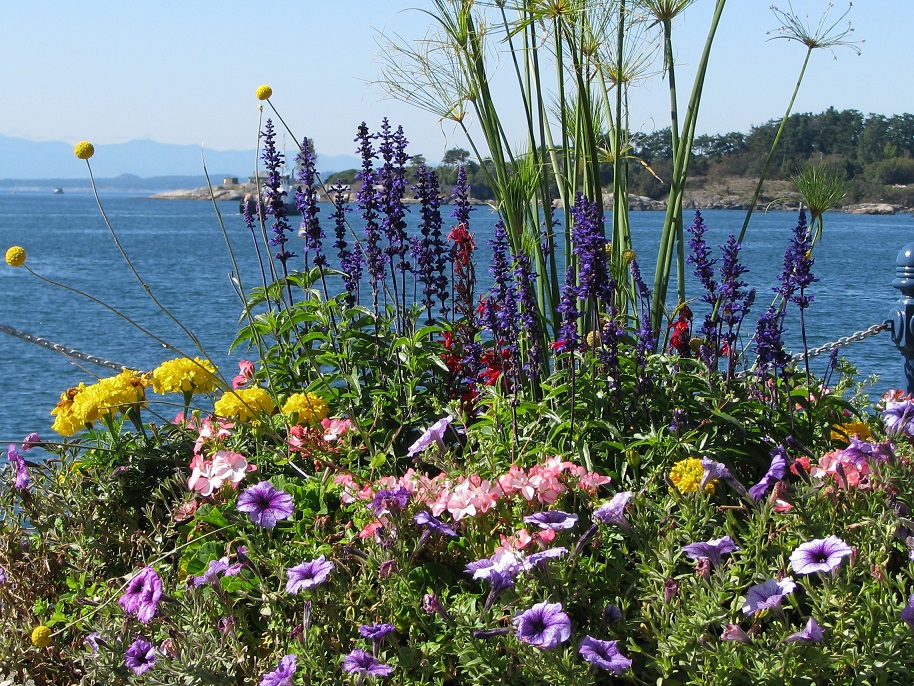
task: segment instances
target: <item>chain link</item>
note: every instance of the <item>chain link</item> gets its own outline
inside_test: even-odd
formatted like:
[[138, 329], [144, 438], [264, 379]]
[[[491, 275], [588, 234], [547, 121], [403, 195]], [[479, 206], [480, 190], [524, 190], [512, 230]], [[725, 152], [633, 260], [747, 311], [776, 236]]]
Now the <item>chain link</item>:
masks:
[[121, 372], [126, 366], [105, 359], [100, 357], [85, 353], [39, 337], [5, 325], [0, 324], [0, 332], [19, 338], [23, 340], [60, 353], [71, 358], [105, 367]]
[[824, 353], [828, 353], [855, 342], [861, 341], [869, 337], [874, 336], [885, 330], [892, 328], [892, 322], [888, 320], [882, 323], [874, 325], [865, 330], [859, 331], [845, 337], [840, 338], [835, 341], [810, 350], [805, 353], [800, 353], [792, 356], [791, 362], [799, 362], [805, 359], [814, 357]]

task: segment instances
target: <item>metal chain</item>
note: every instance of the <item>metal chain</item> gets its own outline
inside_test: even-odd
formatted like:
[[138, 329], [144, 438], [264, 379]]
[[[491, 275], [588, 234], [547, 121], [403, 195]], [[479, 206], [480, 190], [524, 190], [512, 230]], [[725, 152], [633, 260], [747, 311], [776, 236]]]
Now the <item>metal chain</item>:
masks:
[[812, 349], [806, 352], [793, 355], [790, 362], [798, 362], [808, 358], [814, 357], [824, 353], [830, 353], [853, 342], [857, 342], [876, 335], [884, 330], [892, 328], [892, 322], [888, 320], [882, 323], [874, 325], [865, 330], [859, 331], [845, 337], [840, 338], [833, 342], [828, 343], [820, 347]]
[[112, 369], [119, 372], [126, 368], [125, 366], [105, 359], [76, 350], [5, 325], [0, 324], [0, 332], [19, 338], [23, 340], [60, 353], [71, 358], [105, 367]]

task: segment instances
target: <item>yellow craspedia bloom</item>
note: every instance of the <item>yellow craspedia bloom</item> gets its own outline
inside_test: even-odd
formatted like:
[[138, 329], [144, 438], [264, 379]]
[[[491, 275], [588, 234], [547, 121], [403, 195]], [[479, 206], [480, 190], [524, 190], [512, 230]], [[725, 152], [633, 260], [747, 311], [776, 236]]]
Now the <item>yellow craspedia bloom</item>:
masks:
[[49, 645], [51, 642], [52, 630], [48, 627], [43, 625], [39, 625], [32, 630], [30, 638], [32, 643], [39, 648], [43, 648]]
[[831, 440], [849, 444], [849, 439], [856, 435], [863, 440], [869, 440], [872, 436], [872, 431], [867, 423], [857, 421], [834, 426], [831, 432]]
[[87, 141], [81, 141], [74, 146], [74, 153], [76, 157], [83, 160], [87, 160], [93, 156], [95, 151], [93, 145]]
[[255, 93], [258, 100], [267, 100], [271, 97], [273, 92], [271, 87], [268, 85], [262, 85], [257, 88]]
[[285, 402], [282, 409], [283, 414], [290, 415], [294, 413], [297, 417], [298, 423], [302, 424], [313, 425], [328, 417], [329, 413], [328, 403], [318, 395], [311, 393], [296, 393], [289, 397]]
[[196, 357], [192, 360], [188, 358], [179, 358], [162, 362], [152, 373], [152, 383], [154, 391], [159, 394], [178, 392], [211, 393], [218, 387], [218, 380], [215, 374], [216, 368], [210, 361]]
[[633, 249], [628, 249], [623, 251], [622, 256], [623, 261], [627, 264], [631, 264], [637, 258], [637, 254]]
[[268, 392], [259, 386], [250, 388], [240, 389], [225, 393], [214, 403], [214, 411], [217, 416], [224, 417], [233, 417], [243, 421], [259, 417], [264, 414], [271, 414], [275, 406]]
[[[85, 390], [85, 384], [80, 383], [79, 386], [70, 388], [63, 392], [55, 408], [51, 410], [51, 414], [56, 416], [51, 429], [63, 436], [71, 436], [85, 427], [87, 422], [85, 416], [80, 412], [74, 411], [75, 398]], [[89, 423], [95, 422], [93, 418]]]
[[5, 259], [7, 264], [12, 267], [20, 267], [26, 262], [26, 251], [20, 246], [12, 246], [5, 252]]
[[[669, 474], [669, 479], [675, 486], [680, 493], [685, 494], [696, 492], [699, 490], [704, 473], [704, 468], [699, 459], [693, 458], [688, 458], [675, 463]], [[718, 480], [711, 480], [705, 485], [704, 491], [712, 495], [715, 491], [715, 485]]]

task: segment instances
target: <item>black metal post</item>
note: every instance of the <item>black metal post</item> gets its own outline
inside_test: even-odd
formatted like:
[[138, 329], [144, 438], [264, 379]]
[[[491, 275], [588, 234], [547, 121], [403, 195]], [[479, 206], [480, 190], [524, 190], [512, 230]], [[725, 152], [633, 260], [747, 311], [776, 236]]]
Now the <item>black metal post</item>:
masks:
[[901, 249], [896, 260], [896, 277], [891, 284], [900, 291], [901, 297], [891, 315], [892, 329], [892, 339], [904, 358], [904, 369], [906, 392], [910, 394], [914, 392], [914, 243], [909, 243]]

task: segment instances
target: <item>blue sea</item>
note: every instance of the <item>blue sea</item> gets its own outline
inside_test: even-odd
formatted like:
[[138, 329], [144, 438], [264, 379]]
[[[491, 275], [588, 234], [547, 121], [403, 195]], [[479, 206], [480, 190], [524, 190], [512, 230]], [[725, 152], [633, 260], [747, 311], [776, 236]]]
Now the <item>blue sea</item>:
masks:
[[[180, 328], [155, 306], [120, 255], [92, 195], [22, 192], [0, 195], [0, 247], [23, 245], [33, 271], [72, 290], [46, 284], [22, 270], [0, 265], [3, 303], [0, 324], [130, 367], [148, 369], [176, 355], [133, 326], [124, 316], [185, 352], [200, 354]], [[234, 269], [212, 202], [151, 199], [120, 194], [102, 195], [103, 207], [139, 274], [162, 305], [197, 335], [209, 356], [230, 379], [236, 372], [238, 359], [253, 356], [243, 349], [229, 353], [242, 305], [230, 286], [229, 275]], [[879, 217], [846, 215], [827, 213], [824, 236], [815, 251], [813, 303], [806, 315], [808, 344], [812, 348], [886, 320], [899, 296], [891, 286], [898, 250], [914, 240], [914, 219], [909, 215]], [[19, 441], [32, 430], [50, 438], [51, 410], [65, 388], [113, 373], [0, 333], [0, 443]], [[769, 302], [797, 216], [791, 212], [773, 212], [754, 216], [743, 247], [743, 258], [750, 271], [744, 278], [759, 294], [746, 331], [753, 330], [755, 318]], [[863, 375], [879, 374], [873, 394], [903, 385], [902, 359], [887, 332], [841, 349]], [[256, 287], [261, 278], [250, 235], [239, 216], [237, 202], [224, 202], [217, 205], [238, 261], [243, 287]], [[632, 213], [633, 241], [649, 285], [663, 213]], [[486, 266], [487, 240], [491, 237], [496, 216], [484, 205], [473, 214], [471, 227], [480, 250], [477, 271], [482, 292], [490, 279]], [[734, 211], [704, 211], [709, 244], [717, 246], [742, 225], [743, 212]], [[788, 344], [794, 352], [801, 348], [798, 317], [792, 310], [788, 320]], [[123, 317], [75, 291], [81, 291], [117, 309]], [[175, 408], [162, 408], [162, 421], [173, 417]], [[330, 206], [321, 212], [328, 235]], [[692, 279], [690, 296], [701, 296]], [[699, 317], [704, 311], [697, 303], [693, 308]]]

